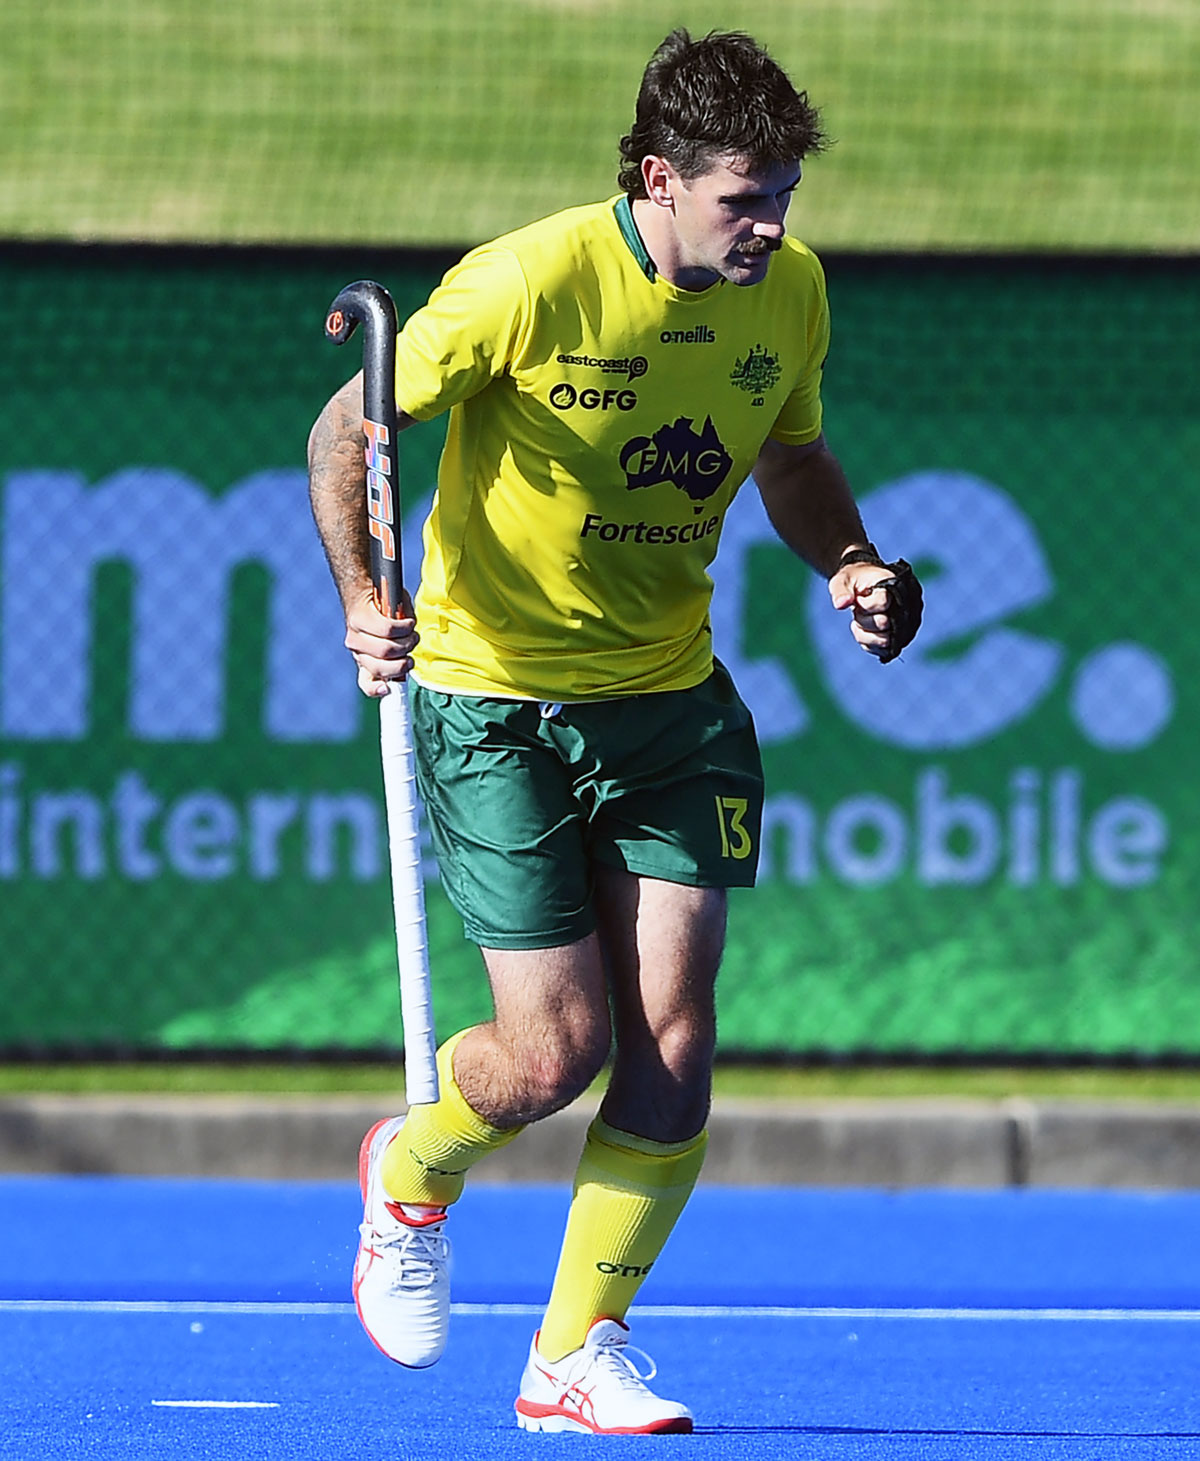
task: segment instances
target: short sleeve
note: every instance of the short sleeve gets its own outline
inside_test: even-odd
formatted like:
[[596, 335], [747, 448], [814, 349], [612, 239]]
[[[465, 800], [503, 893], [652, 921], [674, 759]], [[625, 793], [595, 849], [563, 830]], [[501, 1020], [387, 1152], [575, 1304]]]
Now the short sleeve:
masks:
[[519, 360], [530, 329], [530, 291], [519, 261], [510, 249], [489, 244], [469, 254], [447, 274], [426, 303], [407, 320], [397, 340], [396, 375], [397, 406], [418, 420], [429, 419], [478, 393]]
[[789, 445], [800, 445], [813, 441], [820, 435], [822, 423], [821, 389], [824, 365], [830, 343], [830, 319], [823, 272], [815, 256], [808, 253], [807, 258], [811, 265], [808, 286], [803, 295], [804, 304], [802, 326], [806, 344], [804, 367], [769, 433], [770, 438]]

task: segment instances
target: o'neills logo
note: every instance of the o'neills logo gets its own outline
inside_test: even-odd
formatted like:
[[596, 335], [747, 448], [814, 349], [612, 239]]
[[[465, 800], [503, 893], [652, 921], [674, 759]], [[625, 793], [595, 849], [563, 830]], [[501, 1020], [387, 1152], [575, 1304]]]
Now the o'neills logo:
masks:
[[606, 519], [595, 513], [586, 513], [579, 536], [582, 540], [594, 536], [605, 542], [633, 542], [637, 544], [657, 546], [685, 545], [697, 542], [717, 532], [721, 515], [714, 514], [705, 519], [683, 524], [649, 524], [644, 521], [620, 522]]
[[714, 331], [707, 325], [702, 325], [688, 330], [663, 330], [659, 337], [661, 343], [666, 344], [715, 343], [717, 337]]

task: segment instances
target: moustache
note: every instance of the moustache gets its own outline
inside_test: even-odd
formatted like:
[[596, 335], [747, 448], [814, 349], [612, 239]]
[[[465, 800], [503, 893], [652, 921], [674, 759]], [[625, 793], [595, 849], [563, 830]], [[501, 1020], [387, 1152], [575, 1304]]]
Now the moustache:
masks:
[[778, 251], [782, 246], [782, 239], [765, 239], [759, 238], [750, 241], [741, 248], [743, 255], [750, 257], [760, 257]]

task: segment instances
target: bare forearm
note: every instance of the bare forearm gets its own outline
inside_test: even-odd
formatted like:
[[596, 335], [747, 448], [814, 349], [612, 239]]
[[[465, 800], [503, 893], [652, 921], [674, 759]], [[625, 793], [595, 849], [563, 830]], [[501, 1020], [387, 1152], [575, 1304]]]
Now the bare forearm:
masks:
[[[398, 617], [383, 614], [376, 602], [371, 577], [365, 489], [366, 466], [361, 374], [341, 389], [327, 404], [310, 433], [308, 448], [310, 498], [315, 522], [345, 611], [347, 632], [345, 642], [357, 666], [359, 688], [372, 699], [387, 694], [393, 681], [404, 680], [412, 666], [412, 654], [418, 642], [409, 595], [403, 594]], [[399, 412], [396, 427], [403, 430], [413, 419]]]
[[848, 548], [864, 546], [868, 540], [849, 483], [836, 457], [825, 445], [802, 457], [785, 449], [773, 450], [773, 443], [766, 444], [753, 472], [769, 517], [780, 538], [797, 554], [828, 579], [837, 570], [841, 556]]
[[369, 549], [365, 508], [365, 439], [362, 428], [362, 401], [361, 380], [358, 376], [330, 399], [315, 423], [308, 441], [309, 492], [313, 515], [339, 593], [346, 606], [370, 590]]

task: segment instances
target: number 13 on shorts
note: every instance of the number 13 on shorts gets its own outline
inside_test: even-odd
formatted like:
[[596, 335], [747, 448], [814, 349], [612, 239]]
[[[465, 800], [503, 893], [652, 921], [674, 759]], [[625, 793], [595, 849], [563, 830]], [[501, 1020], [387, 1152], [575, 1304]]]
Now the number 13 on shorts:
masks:
[[744, 824], [749, 805], [747, 798], [716, 795], [715, 802], [723, 857], [741, 861], [748, 857], [753, 850], [752, 839]]

